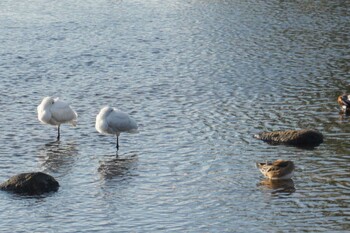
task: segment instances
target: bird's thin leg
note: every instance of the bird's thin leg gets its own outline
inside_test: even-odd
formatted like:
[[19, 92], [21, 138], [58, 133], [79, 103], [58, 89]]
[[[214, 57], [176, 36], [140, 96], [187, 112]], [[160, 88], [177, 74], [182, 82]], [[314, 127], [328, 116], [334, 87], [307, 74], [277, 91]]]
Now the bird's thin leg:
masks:
[[61, 140], [60, 139], [60, 125], [58, 125], [58, 130], [57, 141]]
[[117, 139], [116, 146], [118, 152], [119, 149], [119, 136], [117, 134]]

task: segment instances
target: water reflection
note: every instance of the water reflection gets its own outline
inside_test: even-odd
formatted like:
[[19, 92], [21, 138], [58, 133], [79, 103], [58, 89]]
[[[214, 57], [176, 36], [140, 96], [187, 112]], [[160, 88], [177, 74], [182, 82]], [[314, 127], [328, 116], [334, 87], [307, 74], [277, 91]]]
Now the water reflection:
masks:
[[[125, 154], [121, 156], [116, 157], [113, 154], [113, 158], [108, 160], [100, 161], [100, 165], [98, 169], [98, 171], [101, 176], [104, 180], [109, 180], [114, 178], [117, 177], [121, 178], [123, 180], [130, 178], [132, 176], [132, 172], [137, 163], [138, 158], [136, 154], [133, 153], [129, 154]], [[106, 157], [112, 157], [110, 156], [103, 156]]]
[[284, 180], [275, 180], [265, 179], [259, 182], [258, 186], [262, 186], [271, 191], [272, 194], [284, 193], [285, 194], [291, 194], [295, 192], [296, 190], [294, 185], [294, 181], [292, 179]]
[[76, 148], [76, 144], [73, 142], [63, 143], [59, 141], [54, 141], [56, 142], [51, 142], [46, 144], [40, 148], [39, 147], [38, 156], [39, 162], [41, 167], [43, 167], [45, 171], [66, 174], [70, 171], [73, 165], [78, 154], [78, 150]]
[[339, 113], [339, 119], [341, 120], [345, 120], [349, 119], [350, 115], [350, 113], [344, 113], [344, 112], [340, 110]]

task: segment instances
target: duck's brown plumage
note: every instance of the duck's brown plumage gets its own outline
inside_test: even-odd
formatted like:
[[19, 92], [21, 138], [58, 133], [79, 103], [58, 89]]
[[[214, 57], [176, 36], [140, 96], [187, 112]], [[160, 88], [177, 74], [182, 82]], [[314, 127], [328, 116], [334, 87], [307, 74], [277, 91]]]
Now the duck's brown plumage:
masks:
[[343, 94], [345, 95], [340, 95], [337, 100], [337, 101], [341, 108], [341, 111], [348, 113], [350, 113], [350, 95], [348, 94]]
[[289, 179], [293, 176], [294, 168], [294, 164], [292, 161], [282, 160], [277, 160], [273, 162], [259, 163], [257, 163], [257, 166], [261, 172], [264, 176], [270, 179], [276, 180], [281, 179]]

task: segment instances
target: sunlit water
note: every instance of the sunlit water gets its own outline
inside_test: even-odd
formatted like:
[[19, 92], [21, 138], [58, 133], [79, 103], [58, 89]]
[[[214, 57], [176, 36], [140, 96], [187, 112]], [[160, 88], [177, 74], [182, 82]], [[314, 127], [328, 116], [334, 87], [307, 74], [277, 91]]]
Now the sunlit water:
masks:
[[[6, 232], [217, 232], [342, 231], [350, 230], [350, 141], [350, 118], [340, 116], [336, 100], [337, 95], [350, 91], [350, 6], [348, 1], [260, 1], [130, 0], [58, 1], [48, 0], [18, 1], [4, 0], [0, 2], [0, 105], [0, 180], [4, 181], [19, 172], [43, 171], [55, 177], [61, 186], [58, 192], [38, 197], [24, 197], [0, 192], [0, 230]], [[312, 151], [283, 146], [272, 146], [252, 138], [253, 134], [262, 131], [299, 128], [317, 128], [325, 135], [325, 142]], [[116, 159], [115, 138], [98, 134], [94, 128], [95, 118], [100, 108], [106, 105], [116, 107], [130, 114], [139, 124], [140, 134], [121, 134], [119, 156]], [[44, 96], [60, 96], [80, 114], [77, 128], [66, 125], [61, 126], [61, 142], [55, 144], [56, 131], [54, 127], [40, 124], [36, 116], [36, 107]], [[292, 159], [296, 165], [295, 177], [291, 181], [279, 186], [266, 182], [255, 166], [255, 162], [278, 159]]]

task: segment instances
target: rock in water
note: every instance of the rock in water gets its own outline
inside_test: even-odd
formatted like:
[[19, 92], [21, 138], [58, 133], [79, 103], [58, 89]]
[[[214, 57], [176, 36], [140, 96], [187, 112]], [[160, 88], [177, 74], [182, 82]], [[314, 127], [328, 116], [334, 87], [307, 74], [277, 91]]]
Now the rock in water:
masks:
[[304, 129], [300, 130], [289, 130], [283, 131], [263, 132], [253, 136], [260, 140], [273, 144], [284, 144], [302, 147], [313, 147], [317, 146], [323, 142], [323, 136], [319, 131], [311, 129]]
[[35, 195], [39, 195], [44, 193], [53, 191], [57, 191], [59, 187], [59, 183], [51, 176], [47, 174], [40, 172], [32, 172], [28, 173], [23, 173], [16, 175], [12, 177], [7, 181], [1, 184], [0, 185], [0, 190], [11, 191], [20, 194]]

